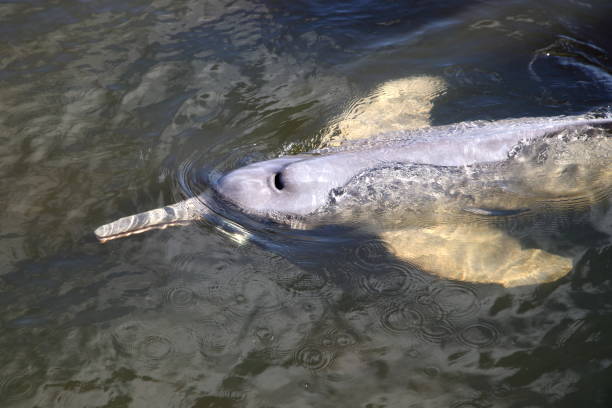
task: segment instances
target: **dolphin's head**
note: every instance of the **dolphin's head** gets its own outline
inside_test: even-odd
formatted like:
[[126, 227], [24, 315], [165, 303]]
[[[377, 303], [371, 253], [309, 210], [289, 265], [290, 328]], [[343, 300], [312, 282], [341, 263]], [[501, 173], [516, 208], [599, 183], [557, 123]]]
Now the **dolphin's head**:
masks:
[[269, 218], [280, 219], [287, 216], [304, 216], [316, 210], [325, 204], [332, 189], [337, 186], [339, 178], [331, 165], [320, 156], [291, 156], [256, 163], [231, 171], [218, 180], [214, 188], [222, 198], [232, 203], [245, 213]]
[[[341, 166], [342, 159], [335, 156], [291, 156], [255, 163], [229, 172], [211, 184], [217, 198], [221, 198], [221, 203], [232, 203], [240, 213], [275, 222], [296, 225], [296, 218], [310, 214], [325, 205], [329, 198], [331, 190], [341, 185], [351, 173], [345, 166]], [[103, 242], [153, 229], [162, 229], [172, 225], [185, 224], [202, 218], [219, 220], [209, 206], [215, 207], [215, 200], [205, 195], [201, 195], [167, 206], [126, 217], [102, 226], [95, 230], [95, 235]]]

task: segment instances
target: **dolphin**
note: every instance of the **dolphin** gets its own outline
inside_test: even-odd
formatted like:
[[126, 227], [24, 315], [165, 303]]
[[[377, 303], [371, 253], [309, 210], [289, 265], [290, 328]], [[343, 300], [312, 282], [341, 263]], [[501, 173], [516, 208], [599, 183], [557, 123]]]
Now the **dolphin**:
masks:
[[[143, 232], [205, 219], [223, 222], [212, 208], [227, 208], [242, 218], [270, 223], [292, 229], [315, 229], [331, 225], [344, 225], [377, 234], [411, 230], [410, 235], [441, 226], [480, 225], [484, 228], [506, 222], [501, 220], [524, 220], [524, 225], [547, 222], [553, 210], [566, 215], [582, 211], [582, 221], [593, 208], [606, 213], [612, 184], [612, 117], [571, 116], [510, 119], [491, 122], [475, 121], [449, 125], [390, 132], [363, 140], [349, 141], [339, 146], [326, 147], [303, 154], [285, 156], [255, 163], [230, 171], [211, 184], [209, 191], [178, 203], [123, 218], [97, 228], [94, 235], [102, 242]], [[414, 240], [406, 245], [416, 245]]]

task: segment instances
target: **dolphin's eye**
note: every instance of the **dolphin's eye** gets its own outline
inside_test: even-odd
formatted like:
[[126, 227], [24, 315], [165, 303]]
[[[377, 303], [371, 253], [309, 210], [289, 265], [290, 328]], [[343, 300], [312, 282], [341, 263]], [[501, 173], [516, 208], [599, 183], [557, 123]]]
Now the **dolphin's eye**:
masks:
[[284, 188], [284, 184], [281, 177], [281, 173], [279, 172], [275, 174], [274, 179], [274, 185], [276, 189], [281, 190]]

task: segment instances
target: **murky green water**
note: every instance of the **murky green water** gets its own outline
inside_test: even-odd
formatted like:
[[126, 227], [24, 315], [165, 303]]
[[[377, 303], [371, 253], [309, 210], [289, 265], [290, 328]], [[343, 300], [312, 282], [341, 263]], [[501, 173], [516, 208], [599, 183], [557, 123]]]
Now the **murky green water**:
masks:
[[611, 37], [612, 7], [607, 1], [416, 2], [216, 1], [0, 1], [0, 226], [0, 407], [542, 407], [609, 406], [612, 402], [612, 249], [608, 246], [587, 251], [567, 277], [553, 283], [513, 289], [448, 281], [409, 270], [402, 264], [378, 255], [376, 239], [355, 248], [332, 251], [335, 262], [317, 263], [317, 253], [293, 262], [253, 244], [240, 245], [209, 225], [170, 229], [102, 244], [95, 241], [92, 230], [118, 217], [161, 206], [182, 199], [181, 172], [188, 163], [234, 166], [291, 151], [303, 151], [316, 146], [330, 121], [382, 82], [426, 74], [444, 79], [449, 89], [434, 103], [431, 120], [438, 125], [466, 120], [582, 113], [612, 103]]

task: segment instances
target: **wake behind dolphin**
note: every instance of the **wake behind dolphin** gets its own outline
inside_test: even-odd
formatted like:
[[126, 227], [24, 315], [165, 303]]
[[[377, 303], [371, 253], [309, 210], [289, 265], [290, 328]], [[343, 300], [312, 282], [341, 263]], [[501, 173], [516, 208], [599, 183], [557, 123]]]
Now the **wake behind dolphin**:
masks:
[[[229, 172], [212, 185], [212, 194], [191, 198], [173, 205], [120, 219], [96, 229], [95, 234], [102, 242], [152, 229], [187, 223], [212, 215], [207, 203], [230, 207], [248, 217], [294, 228], [314, 229], [327, 225], [347, 225], [381, 235], [408, 230], [413, 234], [442, 225], [458, 225], [473, 223], [491, 224], [490, 219], [506, 218], [526, 214], [550, 214], [552, 210], [565, 214], [581, 210], [581, 222], [592, 215], [590, 210], [602, 211], [609, 203], [612, 169], [612, 139], [608, 131], [612, 126], [612, 118], [574, 117], [512, 119], [493, 122], [473, 122], [388, 133], [364, 140], [351, 142], [301, 155], [287, 156], [248, 165]], [[608, 212], [604, 211], [594, 228], [609, 228]], [[412, 261], [422, 253], [413, 248], [399, 257]], [[441, 269], [439, 264], [430, 262], [424, 269]], [[465, 280], [484, 281], [463, 276]], [[541, 223], [545, 218], [531, 218]]]

